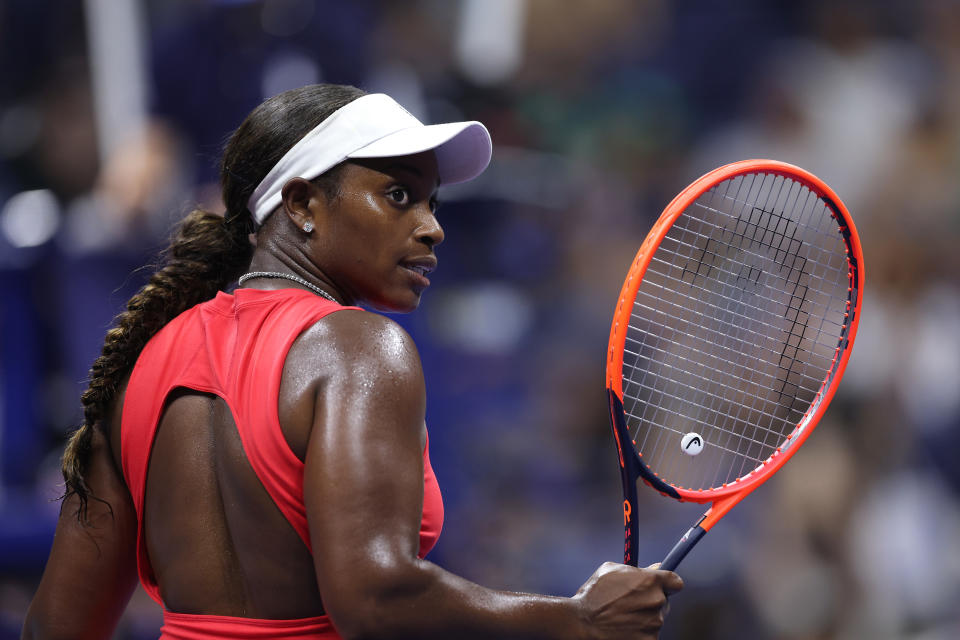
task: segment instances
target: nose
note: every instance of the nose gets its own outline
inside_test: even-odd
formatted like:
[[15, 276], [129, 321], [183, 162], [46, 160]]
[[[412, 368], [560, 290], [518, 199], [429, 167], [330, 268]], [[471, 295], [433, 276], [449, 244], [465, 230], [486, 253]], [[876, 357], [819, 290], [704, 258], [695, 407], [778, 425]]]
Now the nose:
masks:
[[428, 210], [424, 216], [422, 221], [416, 232], [417, 239], [430, 247], [436, 246], [443, 242], [445, 236], [442, 228], [434, 213]]

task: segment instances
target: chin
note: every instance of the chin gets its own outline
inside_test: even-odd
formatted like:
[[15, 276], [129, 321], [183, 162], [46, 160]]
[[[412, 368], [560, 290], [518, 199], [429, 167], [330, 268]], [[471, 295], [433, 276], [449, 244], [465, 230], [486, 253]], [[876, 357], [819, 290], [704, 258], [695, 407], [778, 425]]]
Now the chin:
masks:
[[368, 305], [372, 308], [378, 311], [387, 313], [402, 314], [410, 313], [416, 310], [420, 306], [421, 297], [421, 293], [412, 293], [405, 296], [392, 299], [387, 299], [375, 301], [368, 301]]

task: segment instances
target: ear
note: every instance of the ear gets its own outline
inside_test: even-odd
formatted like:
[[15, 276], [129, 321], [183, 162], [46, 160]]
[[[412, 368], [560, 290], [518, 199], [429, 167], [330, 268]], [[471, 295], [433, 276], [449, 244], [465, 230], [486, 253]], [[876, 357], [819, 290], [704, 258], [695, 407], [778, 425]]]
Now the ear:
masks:
[[317, 198], [318, 187], [304, 178], [297, 177], [291, 179], [284, 184], [281, 193], [284, 212], [297, 228], [303, 229], [307, 227], [311, 231], [316, 225], [315, 214], [311, 206], [321, 199]]

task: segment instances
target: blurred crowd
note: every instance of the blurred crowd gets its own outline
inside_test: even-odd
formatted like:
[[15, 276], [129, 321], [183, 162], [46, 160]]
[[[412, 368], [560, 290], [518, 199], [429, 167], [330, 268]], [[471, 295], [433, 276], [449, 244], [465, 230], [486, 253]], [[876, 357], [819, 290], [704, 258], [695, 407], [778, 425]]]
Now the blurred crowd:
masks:
[[[196, 203], [222, 212], [215, 170], [222, 142], [249, 110], [270, 94], [311, 82], [338, 82], [391, 94], [423, 120], [481, 119], [495, 143], [494, 162], [481, 180], [441, 190], [440, 219], [447, 233], [434, 283], [415, 314], [397, 317], [420, 347], [427, 383], [432, 460], [447, 503], [445, 533], [430, 560], [490, 587], [570, 595], [601, 561], [622, 558], [621, 495], [603, 388], [606, 340], [614, 302], [633, 254], [664, 205], [688, 182], [722, 163], [765, 156], [804, 166], [832, 186], [850, 208], [864, 244], [866, 283], [859, 337], [838, 396], [801, 454], [711, 532], [680, 568], [688, 588], [673, 600], [664, 639], [942, 640], [960, 638], [960, 240], [960, 5], [953, 0], [824, 0], [787, 3], [644, 0], [354, 0], [6, 0], [0, 4], [0, 562], [0, 638], [15, 637], [49, 550], [60, 496], [59, 458], [68, 428], [80, 420], [79, 397], [110, 320], [139, 286], [175, 222]], [[701, 510], [642, 492], [641, 557], [657, 562]], [[138, 592], [117, 637], [156, 638], [160, 611]]]

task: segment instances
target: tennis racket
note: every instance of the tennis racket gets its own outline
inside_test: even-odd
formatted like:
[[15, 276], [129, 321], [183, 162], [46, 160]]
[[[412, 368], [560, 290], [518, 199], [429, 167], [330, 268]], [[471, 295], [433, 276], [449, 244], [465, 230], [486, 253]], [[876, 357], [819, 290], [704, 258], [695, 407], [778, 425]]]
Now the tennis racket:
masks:
[[746, 160], [715, 169], [690, 185], [667, 206], [639, 249], [623, 285], [612, 322], [606, 372], [611, 421], [618, 450], [624, 492], [625, 564], [638, 565], [637, 479], [673, 499], [712, 505], [660, 563], [663, 569], [674, 570], [693, 546], [736, 504], [774, 474], [808, 438], [833, 397], [848, 360], [857, 330], [864, 278], [863, 257], [857, 233], [846, 207], [826, 184], [803, 169], [775, 160]]

